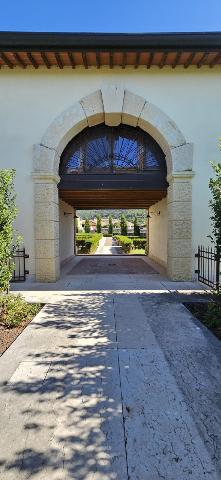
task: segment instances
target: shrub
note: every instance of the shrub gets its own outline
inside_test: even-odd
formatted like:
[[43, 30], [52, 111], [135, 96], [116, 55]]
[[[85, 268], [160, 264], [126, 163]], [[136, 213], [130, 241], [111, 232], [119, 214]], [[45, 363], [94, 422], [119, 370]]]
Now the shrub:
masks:
[[146, 239], [142, 238], [134, 238], [133, 240], [133, 244], [134, 248], [139, 249], [144, 249], [145, 251], [146, 243]]
[[121, 247], [123, 252], [126, 253], [130, 253], [131, 249], [132, 249], [133, 243], [131, 239], [129, 237], [120, 235], [117, 235], [113, 238], [115, 238], [117, 242]]
[[84, 229], [86, 234], [90, 233], [90, 223], [88, 217], [85, 221]]
[[203, 318], [204, 323], [210, 328], [217, 328], [221, 326], [221, 305], [219, 305], [216, 303], [212, 303], [208, 304], [206, 313], [204, 313]]
[[8, 294], [10, 295], [0, 294], [0, 323], [6, 326], [6, 327], [11, 328], [18, 326], [22, 321], [30, 319], [37, 314], [41, 307], [41, 304], [30, 304], [25, 301], [20, 295], [16, 295]]
[[14, 233], [13, 222], [17, 214], [17, 211], [15, 203], [14, 182], [15, 174], [15, 170], [0, 170], [0, 290], [4, 291], [8, 290], [11, 277], [13, 269], [13, 264], [10, 260], [13, 252], [12, 251], [16, 249], [17, 245], [16, 245], [19, 239], [15, 237]]
[[126, 215], [121, 215], [120, 220], [121, 236], [127, 236], [127, 222], [125, 216]]
[[139, 236], [140, 234], [140, 228], [138, 224], [137, 216], [135, 216], [134, 221], [134, 234], [135, 236]]
[[79, 253], [92, 254], [95, 252], [99, 244], [100, 239], [102, 238], [102, 234], [95, 233], [93, 234], [84, 234], [80, 233], [82, 234], [77, 234], [76, 239], [76, 245]]
[[109, 215], [109, 221], [108, 230], [108, 234], [112, 236], [113, 232], [113, 224], [112, 217], [113, 216]]
[[97, 224], [96, 229], [97, 233], [101, 233], [101, 216], [99, 215], [98, 214], [96, 218], [97, 220]]

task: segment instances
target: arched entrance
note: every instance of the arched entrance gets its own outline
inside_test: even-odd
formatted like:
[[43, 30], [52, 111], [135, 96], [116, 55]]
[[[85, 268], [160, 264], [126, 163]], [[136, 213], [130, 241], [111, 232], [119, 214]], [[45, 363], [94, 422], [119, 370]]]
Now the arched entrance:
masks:
[[[192, 164], [192, 145], [187, 143], [177, 127], [160, 109], [128, 91], [116, 86], [108, 86], [83, 99], [58, 117], [47, 130], [40, 144], [35, 146], [34, 151], [35, 210], [36, 266], [36, 280], [41, 281], [55, 281], [59, 276], [60, 261], [59, 254], [59, 230], [58, 199], [59, 167], [62, 153], [69, 151], [67, 146], [82, 130], [102, 124], [102, 128], [106, 126], [124, 128], [121, 124], [144, 130], [153, 141], [163, 153], [167, 169], [167, 180], [169, 185], [167, 196], [168, 218], [167, 253], [167, 268], [168, 276], [173, 280], [190, 280], [192, 276], [192, 230], [191, 226], [192, 208], [191, 190]], [[111, 171], [110, 175], [115, 175], [115, 171]], [[139, 175], [138, 171], [133, 175]]]

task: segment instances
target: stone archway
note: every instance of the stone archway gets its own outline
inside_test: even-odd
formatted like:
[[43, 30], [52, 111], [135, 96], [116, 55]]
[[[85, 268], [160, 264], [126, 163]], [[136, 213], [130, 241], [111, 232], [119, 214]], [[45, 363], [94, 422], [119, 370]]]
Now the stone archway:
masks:
[[143, 129], [155, 139], [165, 153], [167, 166], [167, 178], [169, 185], [167, 198], [168, 208], [168, 232], [167, 265], [168, 276], [173, 280], [192, 280], [192, 196], [191, 189], [193, 145], [188, 143], [174, 122], [163, 112], [159, 108], [140, 97], [119, 86], [107, 86], [85, 97], [71, 107], [54, 120], [45, 133], [40, 144], [34, 146], [34, 171], [33, 176], [35, 184], [35, 225], [36, 259], [36, 281], [54, 282], [59, 278], [60, 261], [59, 256], [59, 227], [58, 204], [58, 192], [57, 185], [59, 181], [58, 173], [60, 157], [65, 147], [72, 138], [85, 128], [102, 123], [111, 126], [116, 126], [122, 123]]

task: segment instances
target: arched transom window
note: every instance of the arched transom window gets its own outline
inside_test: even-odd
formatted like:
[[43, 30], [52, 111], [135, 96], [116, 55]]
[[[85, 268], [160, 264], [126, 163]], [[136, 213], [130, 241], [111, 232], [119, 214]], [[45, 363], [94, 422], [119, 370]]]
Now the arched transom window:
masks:
[[141, 129], [128, 126], [122, 124], [116, 127], [110, 127], [103, 124], [93, 127], [87, 128], [75, 137], [67, 146], [62, 154], [60, 166], [60, 175], [67, 174], [106, 174], [135, 173], [159, 170], [166, 173], [166, 165], [164, 153], [153, 138]]

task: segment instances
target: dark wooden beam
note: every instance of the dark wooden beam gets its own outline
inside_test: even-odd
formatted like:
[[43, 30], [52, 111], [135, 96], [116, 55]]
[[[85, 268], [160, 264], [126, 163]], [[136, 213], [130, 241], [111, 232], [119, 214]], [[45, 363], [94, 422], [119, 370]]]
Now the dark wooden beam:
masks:
[[127, 52], [123, 52], [122, 64], [122, 68], [125, 69], [127, 61]]
[[76, 66], [74, 59], [73, 54], [72, 52], [68, 52], [68, 56], [71, 64], [71, 67], [74, 69]]
[[167, 53], [166, 52], [162, 54], [161, 60], [159, 64], [159, 67], [160, 69], [164, 67], [165, 66], [165, 62], [167, 57]]
[[109, 56], [109, 63], [110, 69], [114, 69], [113, 68], [114, 60], [113, 62], [114, 55], [112, 51], [110, 51]]
[[154, 53], [152, 52], [150, 52], [150, 55], [149, 60], [147, 64], [147, 68], [148, 70], [151, 66], [153, 61]]
[[27, 52], [27, 55], [32, 65], [36, 70], [37, 68], [38, 70], [39, 66], [37, 62], [34, 58], [31, 52]]
[[173, 70], [176, 66], [177, 66], [179, 61], [182, 54], [182, 52], [178, 52], [176, 55], [175, 59], [172, 65]]
[[100, 64], [100, 56], [99, 52], [96, 52], [96, 65], [99, 70], [100, 68], [101, 65]]
[[41, 52], [41, 56], [45, 66], [49, 69], [51, 68], [51, 65], [45, 53], [46, 52]]
[[204, 61], [208, 58], [209, 53], [207, 52], [203, 54], [200, 60], [197, 64], [197, 68], [199, 68], [203, 65]]
[[136, 52], [136, 57], [135, 61], [134, 68], [137, 69], [140, 63], [140, 52]]
[[21, 58], [19, 54], [16, 52], [13, 53], [13, 54], [16, 60], [22, 68], [26, 68], [27, 66]]
[[217, 53], [215, 57], [213, 59], [209, 64], [209, 67], [212, 68], [216, 65], [217, 61], [219, 60], [221, 56], [221, 52]]
[[1, 58], [7, 66], [11, 69], [15, 68], [14, 67], [13, 63], [9, 60], [7, 56], [2, 52], [0, 52], [0, 56]]
[[55, 57], [58, 65], [60, 69], [63, 69], [64, 66], [59, 53], [57, 52], [55, 52]]
[[85, 69], [88, 69], [88, 63], [87, 59], [86, 52], [82, 51], [82, 56], [83, 62]]
[[195, 55], [196, 52], [191, 52], [193, 53], [190, 53], [188, 58], [184, 65], [184, 68], [188, 68], [191, 64], [193, 59], [194, 59]]

